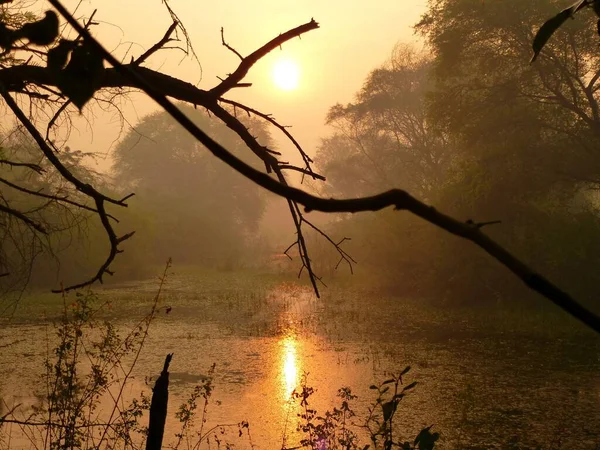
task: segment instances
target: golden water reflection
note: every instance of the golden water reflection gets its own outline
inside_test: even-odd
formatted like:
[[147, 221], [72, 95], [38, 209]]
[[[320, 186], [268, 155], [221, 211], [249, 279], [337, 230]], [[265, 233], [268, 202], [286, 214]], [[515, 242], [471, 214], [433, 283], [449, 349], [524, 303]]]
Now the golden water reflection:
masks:
[[290, 399], [291, 395], [298, 383], [298, 372], [299, 374], [297, 353], [298, 347], [298, 341], [295, 335], [287, 335], [281, 342], [282, 346], [281, 357], [281, 371], [282, 389], [283, 397], [286, 401]]

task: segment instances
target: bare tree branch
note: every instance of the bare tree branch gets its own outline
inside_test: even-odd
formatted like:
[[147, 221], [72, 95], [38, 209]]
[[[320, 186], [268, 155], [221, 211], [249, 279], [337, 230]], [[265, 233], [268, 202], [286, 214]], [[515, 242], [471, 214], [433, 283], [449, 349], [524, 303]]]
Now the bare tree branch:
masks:
[[171, 42], [175, 39], [171, 39], [171, 36], [179, 24], [177, 21], [174, 21], [167, 30], [163, 38], [151, 47], [139, 57], [131, 63], [137, 67], [147, 60], [150, 56], [164, 47], [168, 42]]
[[[277, 128], [289, 139], [299, 152], [306, 166], [307, 172], [302, 172], [310, 176], [314, 179], [320, 179], [324, 181], [325, 177], [314, 173], [310, 165], [313, 161], [306, 153], [302, 147], [287, 129], [287, 127], [280, 124], [269, 114], [264, 114], [257, 110], [238, 102], [222, 98], [218, 100], [221, 102], [243, 110], [250, 114], [253, 114], [269, 122]], [[291, 167], [285, 167], [294, 170], [298, 170], [298, 168], [294, 169]]]
[[319, 24], [313, 19], [307, 23], [288, 31], [273, 39], [243, 59], [237, 69], [219, 84], [210, 91], [214, 98], [218, 98], [223, 96], [227, 92], [238, 85], [247, 74], [251, 67], [258, 61], [270, 52], [289, 40], [315, 29], [319, 28]]
[[227, 44], [224, 38], [224, 29], [225, 28], [221, 27], [221, 35], [222, 45], [224, 46], [232, 52], [237, 56], [243, 61], [244, 59], [242, 55], [236, 50], [234, 48]]
[[25, 213], [21, 212], [10, 207], [0, 203], [0, 211], [10, 215], [18, 219], [33, 228], [37, 231], [43, 234], [47, 234], [47, 232], [43, 226], [37, 222], [28, 217]]
[[[10, 187], [14, 189], [30, 195], [39, 197], [44, 198], [58, 202], [66, 203], [81, 209], [87, 210], [91, 212], [98, 213], [97, 210], [84, 204], [71, 200], [67, 196], [63, 196], [48, 194], [44, 193], [40, 191], [34, 191], [23, 187], [13, 183], [3, 178], [0, 178], [0, 183], [3, 183]], [[117, 222], [118, 223], [118, 219], [108, 213], [108, 217]]]
[[16, 162], [3, 159], [0, 159], [0, 164], [3, 164], [8, 165], [12, 167], [26, 167], [40, 174], [44, 172], [43, 168], [37, 164], [29, 163]]

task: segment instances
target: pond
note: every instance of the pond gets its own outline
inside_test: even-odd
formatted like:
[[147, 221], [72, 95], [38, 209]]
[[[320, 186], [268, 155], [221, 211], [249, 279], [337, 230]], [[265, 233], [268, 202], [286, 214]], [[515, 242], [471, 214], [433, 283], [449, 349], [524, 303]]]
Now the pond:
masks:
[[[589, 449], [600, 448], [600, 339], [570, 321], [562, 329], [551, 321], [541, 329], [529, 326], [528, 319], [511, 328], [500, 323], [492, 313], [485, 321], [445, 308], [429, 308], [416, 302], [384, 299], [375, 290], [352, 288], [333, 290], [317, 300], [308, 287], [288, 282], [275, 283], [256, 288], [237, 281], [209, 287], [187, 276], [174, 279], [162, 295], [161, 304], [171, 307], [169, 314], [161, 312], [153, 324], [123, 396], [128, 399], [149, 391], [162, 367], [166, 353], [175, 353], [171, 364], [169, 410], [165, 442], [173, 444], [181, 423], [173, 415], [197, 385], [212, 376], [214, 389], [208, 401], [205, 424], [198, 416], [194, 427], [205, 432], [220, 424], [214, 436], [238, 448], [276, 449], [297, 447], [304, 436], [297, 428], [303, 408], [291, 398], [306, 373], [306, 384], [316, 389], [308, 403], [321, 413], [339, 404], [338, 389], [347, 386], [359, 397], [351, 403], [356, 415], [352, 420], [364, 444], [370, 443], [363, 425], [376, 392], [368, 387], [410, 366], [403, 383], [419, 382], [401, 402], [394, 421], [400, 435], [410, 440], [426, 425], [441, 433], [439, 448], [550, 448]], [[7, 345], [0, 352], [0, 393], [6, 409], [21, 403], [22, 418], [35, 399], [32, 393], [40, 390], [43, 363], [53, 344], [54, 328], [39, 314], [26, 314], [6, 322], [0, 331], [0, 344]], [[155, 284], [149, 282], [99, 291], [100, 298], [112, 298], [115, 305], [107, 315], [122, 331], [136, 326], [150, 307]], [[3, 446], [13, 448], [34, 448], [18, 425], [5, 425]], [[5, 440], [10, 430], [10, 446]], [[201, 417], [204, 404], [199, 400]]]

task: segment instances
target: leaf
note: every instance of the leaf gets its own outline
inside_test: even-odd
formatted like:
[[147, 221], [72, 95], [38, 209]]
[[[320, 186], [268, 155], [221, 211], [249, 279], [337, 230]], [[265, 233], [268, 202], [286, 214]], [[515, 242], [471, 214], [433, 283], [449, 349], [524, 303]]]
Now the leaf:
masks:
[[392, 400], [383, 404], [382, 407], [384, 422], [385, 422], [389, 421], [392, 417], [395, 411], [397, 406], [397, 402]]
[[383, 385], [389, 384], [394, 382], [396, 380], [392, 379], [387, 379], [389, 380], [385, 380], [382, 384]]
[[437, 433], [431, 433], [430, 429], [434, 426], [432, 425], [421, 430], [415, 439], [414, 444], [418, 446], [419, 450], [431, 450], [435, 447], [435, 443], [439, 438], [440, 434], [436, 432]]
[[379, 388], [375, 385], [371, 385], [370, 387], [369, 385], [369, 389], [374, 390], [378, 389]]
[[63, 94], [65, 95], [81, 110], [86, 103], [91, 99], [100, 85], [99, 81], [104, 72], [103, 58], [85, 41], [72, 51], [70, 60], [66, 67], [60, 73], [58, 79], [58, 86]]
[[578, 11], [588, 4], [586, 0], [580, 0], [568, 8], [565, 9], [544, 23], [535, 35], [532, 46], [534, 53], [531, 59], [530, 63], [534, 62], [541, 51], [550, 38], [558, 28], [563, 25], [566, 20], [574, 15]]
[[410, 384], [403, 388], [403, 392], [414, 388], [414, 387], [419, 383], [415, 381], [415, 382], [410, 383]]
[[402, 376], [409, 372], [411, 368], [411, 366], [407, 366], [401, 373], [400, 376]]

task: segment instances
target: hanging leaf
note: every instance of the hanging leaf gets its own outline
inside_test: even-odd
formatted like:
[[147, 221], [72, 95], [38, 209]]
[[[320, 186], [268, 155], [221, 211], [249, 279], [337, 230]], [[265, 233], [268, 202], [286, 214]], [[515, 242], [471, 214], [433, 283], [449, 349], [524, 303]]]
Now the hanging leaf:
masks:
[[58, 86], [63, 94], [65, 95], [81, 110], [86, 103], [91, 99], [100, 85], [100, 80], [104, 72], [103, 58], [85, 41], [81, 43], [72, 51], [70, 60], [64, 69], [59, 74]]
[[535, 35], [532, 46], [534, 53], [530, 63], [534, 62], [543, 48], [555, 31], [563, 25], [566, 20], [574, 15], [578, 11], [588, 4], [588, 0], [580, 0], [568, 8], [565, 9], [544, 23]]
[[7, 51], [11, 51], [15, 38], [15, 31], [8, 28], [4, 23], [0, 22], [0, 46]]

